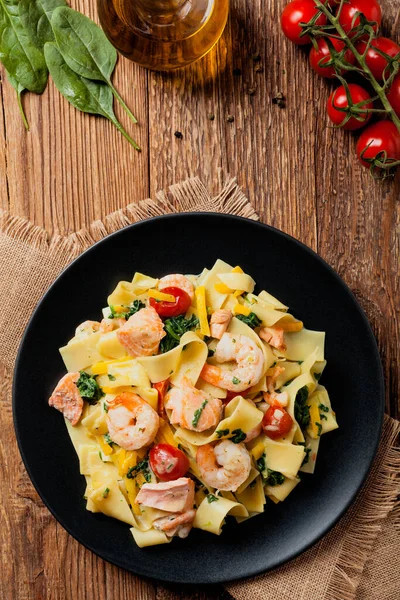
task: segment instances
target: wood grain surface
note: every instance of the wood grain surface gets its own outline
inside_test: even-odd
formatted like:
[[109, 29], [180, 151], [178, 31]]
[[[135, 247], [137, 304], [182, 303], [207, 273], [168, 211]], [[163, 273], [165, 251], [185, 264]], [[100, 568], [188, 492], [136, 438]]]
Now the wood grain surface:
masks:
[[[317, 78], [308, 66], [307, 52], [288, 43], [280, 32], [279, 19], [284, 0], [233, 0], [230, 18], [221, 42], [201, 61], [183, 71], [165, 75], [148, 72], [121, 57], [113, 80], [140, 122], [134, 127], [117, 108], [119, 117], [143, 148], [139, 155], [107, 121], [77, 112], [59, 95], [51, 81], [43, 96], [27, 95], [23, 99], [31, 130], [28, 134], [22, 126], [13, 89], [2, 77], [0, 112], [0, 207], [44, 227], [51, 234], [72, 232], [117, 209], [196, 174], [214, 191], [218, 190], [222, 172], [235, 176], [263, 220], [281, 229], [316, 249], [337, 271], [351, 287], [370, 319], [380, 347], [387, 386], [386, 406], [391, 415], [398, 417], [400, 344], [399, 301], [400, 174], [384, 182], [374, 182], [355, 160], [355, 136], [328, 127], [324, 105], [334, 84]], [[12, 429], [10, 375], [4, 372], [0, 403], [0, 463], [1, 557], [0, 598], [7, 600], [161, 600], [222, 598], [224, 593], [220, 587], [193, 590], [140, 579], [110, 565], [90, 553], [67, 534], [43, 506], [21, 464]], [[400, 10], [398, 0], [382, 0], [385, 33], [400, 42]], [[71, 6], [96, 19], [95, 0], [71, 0]], [[286, 99], [286, 108], [279, 108], [272, 100], [280, 91]], [[182, 132], [182, 140], [174, 136], [175, 131]]]

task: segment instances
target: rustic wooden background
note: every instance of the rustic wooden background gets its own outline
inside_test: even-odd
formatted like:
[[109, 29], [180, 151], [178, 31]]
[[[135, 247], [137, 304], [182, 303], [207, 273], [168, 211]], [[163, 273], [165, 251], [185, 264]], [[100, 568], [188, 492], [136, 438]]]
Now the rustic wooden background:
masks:
[[[327, 127], [325, 104], [333, 84], [315, 77], [307, 63], [307, 53], [288, 43], [280, 32], [279, 19], [284, 0], [233, 0], [230, 20], [220, 43], [207, 57], [186, 70], [167, 75], [148, 72], [120, 58], [114, 81], [140, 123], [135, 127], [118, 111], [120, 118], [141, 144], [142, 154], [136, 153], [108, 121], [78, 113], [59, 95], [51, 82], [41, 98], [31, 94], [23, 99], [31, 129], [27, 134], [20, 119], [13, 89], [6, 81], [0, 88], [1, 99], [0, 138], [0, 206], [14, 215], [24, 216], [51, 233], [69, 233], [125, 205], [153, 195], [157, 190], [196, 174], [215, 192], [219, 185], [218, 169], [236, 177], [263, 220], [298, 238], [319, 252], [351, 286], [372, 323], [381, 351], [387, 385], [387, 411], [399, 417], [399, 388], [398, 365], [400, 360], [399, 295], [400, 176], [384, 182], [374, 182], [354, 158], [355, 136]], [[9, 375], [4, 374], [0, 416], [0, 489], [2, 573], [0, 579], [0, 597], [5, 600], [96, 600], [211, 599], [224, 597], [221, 588], [189, 590], [136, 578], [98, 559], [65, 533], [42, 505], [22, 467], [12, 429]], [[400, 42], [400, 10], [398, 0], [382, 0], [385, 33]], [[71, 5], [96, 19], [95, 0], [72, 0]], [[279, 92], [287, 99], [285, 109], [272, 102]], [[174, 131], [181, 131], [182, 139], [175, 138]]]

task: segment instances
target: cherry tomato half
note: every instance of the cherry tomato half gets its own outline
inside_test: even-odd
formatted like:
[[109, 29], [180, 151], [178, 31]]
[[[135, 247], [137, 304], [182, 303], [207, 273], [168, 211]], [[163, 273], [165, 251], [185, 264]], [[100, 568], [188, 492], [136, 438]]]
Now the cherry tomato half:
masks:
[[400, 72], [394, 79], [387, 94], [387, 97], [392, 107], [396, 113], [399, 118], [400, 116]]
[[361, 135], [357, 143], [356, 149], [357, 155], [362, 165], [366, 167], [370, 167], [373, 160], [377, 158], [383, 159], [383, 153], [386, 153], [386, 159], [389, 165], [391, 160], [396, 161], [400, 160], [400, 134], [395, 124], [391, 121], [379, 121], [369, 126]]
[[164, 416], [165, 412], [164, 407], [164, 400], [165, 396], [168, 391], [170, 381], [167, 379], [153, 384], [153, 388], [157, 389], [158, 395], [158, 412], [160, 416]]
[[[374, 29], [376, 31], [380, 28], [382, 17], [382, 13], [381, 8], [377, 0], [351, 0], [348, 2], [344, 3], [339, 18], [339, 23], [347, 34], [361, 23], [358, 15], [356, 19], [355, 16], [358, 12], [363, 13], [367, 20], [375, 22]], [[353, 31], [350, 37], [356, 34]]]
[[172, 481], [184, 476], [187, 472], [189, 468], [189, 460], [183, 452], [174, 446], [168, 444], [160, 443], [152, 448], [149, 453], [149, 459], [151, 468], [155, 475], [162, 481]]
[[262, 421], [262, 426], [265, 434], [272, 439], [277, 439], [287, 434], [291, 429], [293, 424], [293, 420], [289, 413], [283, 408], [270, 406], [270, 407], [265, 414]]
[[[318, 50], [316, 50], [313, 46], [310, 52], [309, 58], [312, 69], [318, 74], [323, 77], [329, 78], [333, 78], [336, 76], [336, 72], [333, 66], [324, 67], [324, 64], [328, 62], [331, 58], [330, 48], [325, 40], [321, 38], [322, 39], [317, 40]], [[338, 52], [342, 51], [345, 46], [344, 42], [335, 38], [329, 38], [335, 49]], [[355, 60], [353, 53], [349, 50], [347, 50], [343, 58], [350, 64], [354, 64]], [[320, 65], [320, 60], [323, 63]]]
[[[350, 119], [342, 125], [348, 114], [337, 109], [349, 107], [346, 92], [344, 86], [340, 86], [333, 92], [328, 99], [327, 106], [327, 110], [329, 118], [335, 125], [344, 127], [342, 128], [349, 131], [357, 130], [361, 128], [368, 122], [371, 117], [371, 113], [361, 114], [362, 120], [360, 121], [351, 115]], [[353, 104], [369, 100], [371, 97], [362, 87], [356, 84], [348, 84], [350, 94]], [[373, 109], [373, 102], [369, 102], [359, 107], [365, 110]]]
[[[313, 0], [294, 0], [287, 5], [284, 9], [281, 16], [281, 27], [286, 37], [291, 41], [299, 45], [305, 45], [311, 42], [310, 36], [306, 35], [301, 37], [302, 29], [299, 23], [307, 23], [314, 17], [318, 10]], [[325, 15], [321, 14], [316, 23], [318, 25], [324, 25], [327, 21]]]
[[[370, 47], [367, 52], [365, 59], [367, 64], [373, 75], [378, 81], [382, 81], [384, 77], [384, 73], [387, 78], [390, 74], [389, 70], [385, 71], [385, 70], [388, 65], [388, 61], [385, 57], [378, 53], [376, 49], [381, 51], [393, 58], [400, 54], [400, 46], [391, 39], [380, 36], [373, 40]], [[356, 49], [362, 56], [366, 50], [367, 42], [363, 40], [356, 44]]]
[[163, 293], [170, 294], [175, 297], [175, 302], [158, 301], [153, 298], [149, 298], [150, 306], [156, 310], [160, 317], [175, 317], [186, 313], [191, 304], [191, 299], [187, 293], [178, 287], [168, 287], [163, 289]]

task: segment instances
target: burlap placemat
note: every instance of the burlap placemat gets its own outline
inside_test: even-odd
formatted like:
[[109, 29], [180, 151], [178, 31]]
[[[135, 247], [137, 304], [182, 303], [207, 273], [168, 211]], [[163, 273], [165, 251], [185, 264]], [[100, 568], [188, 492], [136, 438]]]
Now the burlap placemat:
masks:
[[[227, 585], [228, 592], [239, 600], [351, 600], [399, 600], [400, 534], [399, 519], [395, 509], [397, 498], [400, 492], [400, 455], [397, 443], [400, 430], [400, 423], [386, 416], [379, 451], [368, 479], [356, 501], [339, 523], [318, 543], [298, 558], [277, 570], [257, 578]], [[254, 219], [259, 218], [233, 179], [229, 180], [217, 196], [211, 197], [198, 179], [192, 179], [157, 194], [155, 200], [145, 200], [137, 205], [130, 205], [108, 216], [102, 221], [96, 221], [89, 227], [66, 237], [57, 236], [50, 239], [44, 230], [20, 218], [11, 217], [5, 212], [0, 213], [0, 347], [0, 360], [11, 373], [21, 337], [30, 316], [40, 298], [59, 273], [84, 250], [110, 233], [139, 220], [167, 213], [186, 211], [210, 211], [230, 213]]]

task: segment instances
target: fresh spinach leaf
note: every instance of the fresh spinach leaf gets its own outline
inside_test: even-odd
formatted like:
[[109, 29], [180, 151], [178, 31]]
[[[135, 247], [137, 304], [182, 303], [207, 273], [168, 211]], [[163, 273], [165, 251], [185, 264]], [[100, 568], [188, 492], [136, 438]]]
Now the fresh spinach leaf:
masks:
[[132, 139], [119, 122], [116, 117], [113, 110], [113, 98], [110, 88], [105, 84], [98, 81], [93, 81], [79, 75], [69, 67], [63, 56], [60, 52], [56, 44], [47, 42], [44, 47], [44, 51], [47, 65], [52, 78], [58, 90], [74, 107], [83, 112], [102, 116], [110, 120], [129, 142], [133, 145], [135, 149], [139, 149], [138, 145]]
[[98, 384], [95, 378], [94, 378], [89, 375], [84, 371], [80, 371], [80, 375], [76, 383], [80, 394], [83, 399], [88, 401], [91, 404], [95, 404], [105, 395]]
[[43, 53], [35, 47], [21, 23], [18, 7], [18, 0], [0, 0], [0, 59], [10, 76], [20, 85], [24, 88], [35, 93], [42, 94], [47, 84], [48, 74], [44, 58]]
[[245, 440], [246, 436], [246, 435], [240, 428], [232, 431], [232, 436], [229, 438], [233, 443], [238, 444]]
[[308, 399], [309, 393], [307, 385], [306, 385], [299, 389], [296, 395], [294, 407], [294, 415], [296, 420], [300, 426], [302, 430], [306, 429], [309, 424], [310, 420], [310, 409], [306, 403]]
[[248, 316], [242, 315], [236, 315], [236, 319], [237, 318], [253, 329], [260, 326], [262, 322], [257, 316], [255, 313], [251, 312]]
[[51, 23], [59, 49], [69, 67], [79, 75], [88, 79], [106, 83], [110, 88], [113, 94], [135, 124], [137, 121], [111, 82], [111, 77], [117, 61], [117, 52], [101, 29], [90, 19], [84, 15], [68, 7], [60, 6], [53, 12]]
[[283, 474], [277, 471], [272, 470], [268, 468], [267, 469], [267, 476], [265, 482], [267, 485], [271, 486], [282, 485], [284, 482], [285, 478]]
[[33, 44], [39, 49], [43, 49], [44, 44], [55, 40], [53, 31], [51, 25], [51, 19], [53, 11], [60, 6], [66, 6], [65, 0], [19, 0], [19, 14], [22, 24]]
[[181, 315], [177, 317], [172, 317], [165, 320], [164, 324], [164, 328], [167, 334], [161, 341], [160, 346], [160, 352], [165, 353], [179, 345], [181, 338], [186, 332], [197, 328], [199, 324], [198, 318], [194, 315], [193, 315], [187, 319]]
[[143, 308], [145, 308], [145, 304], [139, 300], [134, 300], [129, 306], [123, 307], [127, 310], [119, 312], [115, 309], [113, 305], [109, 305], [110, 313], [109, 317], [107, 317], [111, 319], [116, 318], [124, 318], [127, 320], [134, 314]]

